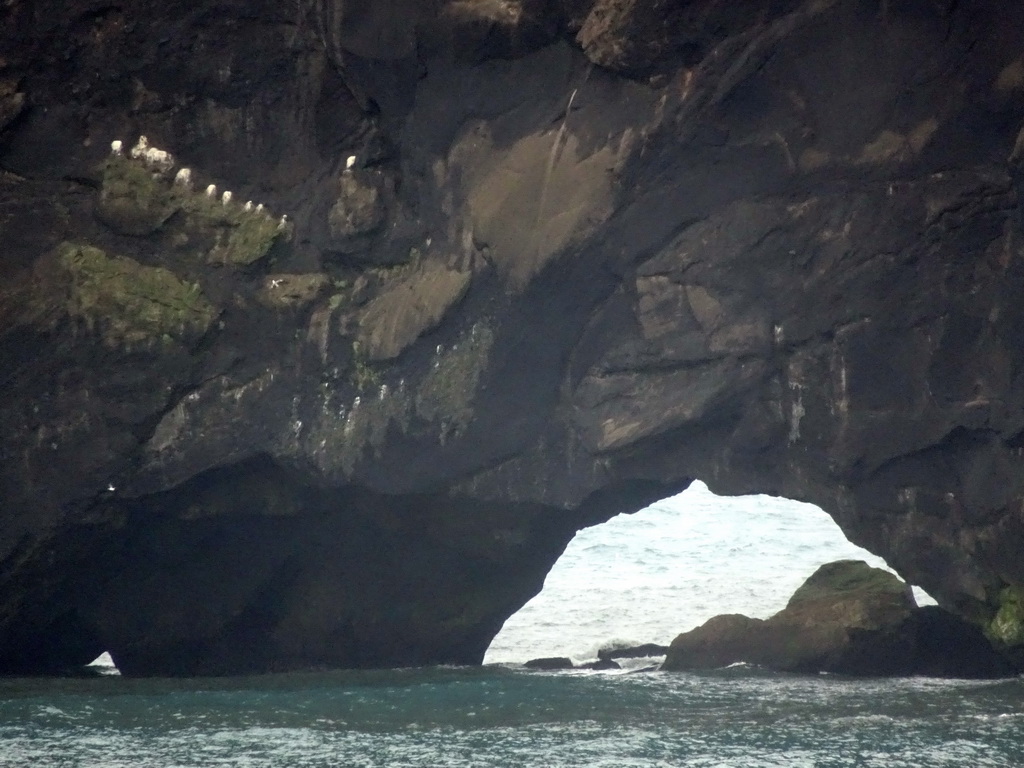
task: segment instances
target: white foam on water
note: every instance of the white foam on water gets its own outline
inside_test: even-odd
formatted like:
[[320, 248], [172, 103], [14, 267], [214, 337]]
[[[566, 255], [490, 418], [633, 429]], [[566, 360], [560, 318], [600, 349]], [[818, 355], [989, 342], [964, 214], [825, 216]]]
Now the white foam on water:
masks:
[[[96, 688], [94, 681], [71, 680], [64, 692], [23, 681], [35, 694], [0, 700], [0, 768], [21, 768], [27, 765], [76, 765], [109, 768], [194, 768], [199, 765], [244, 768], [385, 768], [431, 766], [442, 768], [502, 768], [511, 765], [575, 768], [587, 766], [758, 768], [769, 766], [950, 768], [963, 765], [1006, 768], [1024, 763], [1018, 714], [1024, 690], [1022, 681], [852, 680], [832, 677], [769, 675], [739, 669], [705, 674], [665, 673], [640, 674], [495, 672], [462, 670], [335, 676], [335, 684], [304, 679], [238, 680], [239, 687], [211, 690], [182, 681], [169, 686], [112, 681], [94, 701], [98, 711], [80, 723], [46, 722], [36, 716], [40, 705], [67, 711], [82, 704], [82, 694]], [[182, 728], [172, 715], [190, 713], [191, 725]]]

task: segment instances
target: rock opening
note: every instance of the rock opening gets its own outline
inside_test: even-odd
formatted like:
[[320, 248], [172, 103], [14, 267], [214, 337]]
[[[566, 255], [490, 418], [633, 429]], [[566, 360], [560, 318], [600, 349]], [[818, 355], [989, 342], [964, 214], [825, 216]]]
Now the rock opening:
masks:
[[[543, 590], [505, 623], [488, 650], [486, 662], [522, 662], [535, 657], [568, 657], [580, 662], [597, 656], [600, 649], [609, 646], [666, 645], [677, 635], [721, 613], [739, 613], [763, 619], [784, 608], [792, 593], [823, 563], [844, 559], [861, 559], [876, 567], [887, 568], [885, 561], [849, 541], [829, 515], [814, 505], [766, 495], [719, 497], [697, 480], [684, 492], [656, 503], [636, 513], [620, 515], [603, 524], [580, 531], [548, 575]], [[922, 590], [914, 588], [919, 606], [935, 602]]]

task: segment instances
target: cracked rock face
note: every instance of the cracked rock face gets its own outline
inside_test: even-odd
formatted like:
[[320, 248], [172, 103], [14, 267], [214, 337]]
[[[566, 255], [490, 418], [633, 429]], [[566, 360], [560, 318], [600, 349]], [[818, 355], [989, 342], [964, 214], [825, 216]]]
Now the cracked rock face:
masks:
[[[1024, 647], [1024, 357], [1024, 242], [1018, 196], [1024, 135], [1024, 11], [1001, 3], [784, 2], [736, 6], [621, 2], [349, 4], [244, 2], [115, 6], [15, 1], [0, 14], [0, 266], [0, 673], [51, 673], [110, 651], [126, 673], [197, 674], [329, 666], [478, 662], [505, 618], [532, 596], [574, 532], [704, 480], [718, 493], [768, 492], [819, 503], [847, 533], [989, 636], [1013, 660]], [[142, 133], [180, 166], [165, 170], [108, 150], [115, 139], [130, 147]], [[171, 181], [181, 166], [191, 168], [189, 184]]]

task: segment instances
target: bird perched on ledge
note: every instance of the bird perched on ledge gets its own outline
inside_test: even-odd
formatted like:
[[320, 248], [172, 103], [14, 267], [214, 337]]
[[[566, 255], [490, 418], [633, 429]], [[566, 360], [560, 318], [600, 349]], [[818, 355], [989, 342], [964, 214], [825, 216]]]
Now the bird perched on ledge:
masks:
[[191, 171], [188, 167], [183, 167], [176, 173], [174, 180], [174, 184], [183, 187], [187, 189], [191, 189], [192, 184]]
[[144, 135], [140, 135], [137, 143], [132, 149], [130, 153], [133, 159], [140, 159], [147, 165], [160, 172], [167, 172], [173, 167], [174, 163], [173, 155], [169, 152], [150, 146], [148, 142], [148, 138]]

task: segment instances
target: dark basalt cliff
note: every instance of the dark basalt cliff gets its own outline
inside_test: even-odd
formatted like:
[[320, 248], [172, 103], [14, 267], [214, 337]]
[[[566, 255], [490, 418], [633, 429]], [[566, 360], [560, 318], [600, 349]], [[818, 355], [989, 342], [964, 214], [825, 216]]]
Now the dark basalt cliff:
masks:
[[[719, 493], [770, 492], [821, 504], [852, 540], [869, 548], [1014, 655], [1024, 646], [1024, 242], [1018, 193], [1024, 144], [1024, 5], [982, 0], [748, 2], [601, 0], [115, 2], [11, 0], [0, 14], [0, 673], [43, 673], [86, 662], [107, 649], [126, 673], [196, 674], [303, 667], [477, 662], [503, 621], [534, 593], [575, 530], [677, 491], [699, 476]], [[131, 153], [140, 135], [175, 159], [169, 171], [157, 151]]]

